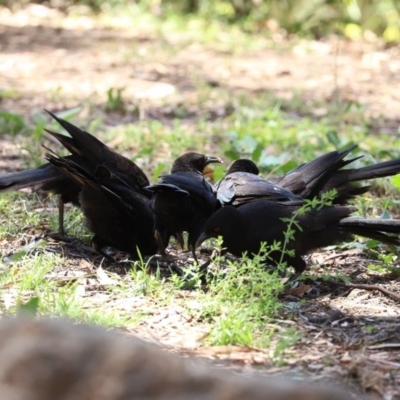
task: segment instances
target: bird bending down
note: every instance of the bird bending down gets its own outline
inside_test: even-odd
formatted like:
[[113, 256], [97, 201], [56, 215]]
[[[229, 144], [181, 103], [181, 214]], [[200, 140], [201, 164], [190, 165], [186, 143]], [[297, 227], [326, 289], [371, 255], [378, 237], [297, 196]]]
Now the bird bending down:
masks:
[[295, 168], [284, 175], [266, 180], [256, 176], [259, 168], [250, 160], [244, 159], [237, 160], [231, 165], [224, 178], [215, 185], [217, 196], [223, 204], [236, 206], [262, 198], [281, 201], [300, 199], [296, 195], [304, 199], [311, 199], [322, 196], [322, 194], [333, 189], [337, 191], [333, 204], [346, 204], [353, 198], [368, 191], [371, 187], [367, 185], [357, 185], [356, 182], [394, 175], [400, 172], [400, 158], [359, 168], [345, 169], [343, 168], [362, 157], [361, 156], [347, 160], [343, 159], [358, 146], [354, 145], [341, 152], [335, 151], [329, 152]]
[[294, 251], [293, 256], [279, 252], [271, 253], [272, 262], [285, 261], [294, 267], [299, 274], [305, 269], [305, 263], [301, 256], [321, 247], [350, 240], [354, 234], [371, 238], [390, 244], [399, 244], [399, 240], [384, 233], [400, 233], [400, 223], [396, 220], [374, 220], [347, 217], [355, 210], [351, 207], [339, 207], [356, 196], [369, 190], [369, 186], [358, 186], [354, 182], [393, 175], [400, 172], [400, 159], [392, 160], [357, 169], [341, 169], [360, 157], [347, 160], [343, 159], [357, 146], [353, 146], [341, 152], [332, 151], [294, 169], [283, 176], [266, 181], [257, 176], [257, 168], [251, 160], [239, 160], [234, 162], [224, 178], [216, 184], [217, 196], [225, 206], [212, 215], [206, 224], [195, 246], [210, 237], [222, 236], [224, 240], [223, 246], [230, 252], [239, 256], [246, 251], [249, 255], [259, 253], [261, 241], [271, 244], [275, 241], [283, 243], [287, 229], [287, 219], [291, 219], [303, 205], [303, 200], [320, 197], [327, 191], [335, 189], [336, 193], [333, 203], [337, 206], [325, 207], [320, 210], [310, 210], [303, 216], [296, 217], [301, 230], [297, 229], [294, 236], [286, 245], [286, 249]]
[[123, 179], [112, 173], [108, 166], [98, 165], [93, 173], [65, 157], [58, 157], [47, 153], [46, 159], [53, 165], [77, 184], [80, 188], [79, 200], [82, 211], [86, 219], [86, 225], [94, 234], [90, 244], [94, 249], [108, 259], [114, 260], [102, 250], [106, 246], [110, 246], [130, 254], [134, 259], [155, 254], [157, 250], [157, 244], [154, 238], [153, 231], [154, 219], [150, 208], [149, 199], [132, 189]]
[[[320, 209], [309, 209], [302, 215], [297, 213], [304, 203], [300, 201], [279, 202], [262, 199], [245, 204], [238, 207], [226, 206], [218, 210], [207, 220], [196, 243], [196, 247], [209, 238], [223, 237], [223, 247], [229, 252], [240, 257], [245, 251], [249, 257], [259, 253], [262, 241], [271, 246], [274, 242], [280, 242], [282, 250], [273, 251], [268, 255], [269, 261], [277, 265], [281, 262], [286, 262], [288, 266], [292, 266], [299, 275], [306, 269], [306, 264], [302, 257], [318, 248], [351, 240], [354, 234], [377, 240], [387, 244], [400, 245], [399, 238], [388, 235], [387, 233], [400, 235], [400, 220], [392, 220], [368, 219], [348, 216], [354, 211], [354, 207], [337, 205], [333, 206], [326, 206]], [[288, 230], [288, 221], [294, 217], [296, 222], [291, 227], [294, 231], [293, 237], [287, 240], [285, 234]]]
[[[46, 131], [60, 142], [72, 155], [64, 158], [84, 167], [88, 172], [93, 173], [98, 165], [104, 165], [114, 174], [121, 178], [128, 186], [144, 196], [149, 197], [150, 193], [143, 189], [149, 182], [147, 177], [137, 165], [128, 159], [114, 151], [92, 135], [85, 131], [47, 111], [50, 116], [54, 119], [69, 133], [71, 137], [47, 130]], [[18, 190], [24, 188], [31, 188], [36, 191], [50, 192], [59, 196], [58, 206], [59, 210], [59, 234], [64, 237], [64, 204], [70, 202], [79, 207], [79, 196], [81, 186], [51, 163], [47, 163], [35, 169], [8, 174], [0, 176], [0, 192], [8, 190]]]
[[166, 249], [171, 235], [176, 237], [180, 245], [184, 247], [182, 232], [188, 231], [188, 246], [196, 260], [195, 249], [195, 243], [206, 220], [220, 205], [217, 199], [213, 188], [204, 177], [202, 173], [204, 167], [211, 163], [222, 163], [221, 158], [191, 152], [182, 155], [175, 160], [172, 167], [171, 174], [162, 176], [158, 184], [145, 187], [152, 192], [151, 205], [155, 218], [155, 236], [162, 256], [166, 258]]

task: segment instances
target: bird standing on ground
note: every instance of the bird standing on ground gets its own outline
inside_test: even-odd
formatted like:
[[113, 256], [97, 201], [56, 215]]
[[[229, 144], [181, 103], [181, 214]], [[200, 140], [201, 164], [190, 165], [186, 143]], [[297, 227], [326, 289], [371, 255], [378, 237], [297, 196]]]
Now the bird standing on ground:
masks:
[[[142, 170], [133, 162], [113, 150], [89, 133], [47, 111], [72, 137], [67, 136], [47, 130], [46, 131], [58, 140], [73, 155], [64, 158], [82, 167], [92, 175], [98, 165], [104, 165], [130, 187], [145, 197], [149, 197], [150, 193], [143, 188], [149, 184], [148, 179]], [[31, 188], [38, 191], [51, 192], [59, 196], [59, 234], [64, 237], [63, 217], [64, 213], [64, 204], [70, 202], [76, 205], [80, 205], [79, 194], [81, 187], [77, 182], [49, 162], [35, 169], [18, 172], [0, 176], [0, 191], [11, 190], [17, 190], [23, 188]]]
[[169, 243], [170, 235], [175, 236], [181, 246], [184, 247], [182, 232], [188, 231], [188, 247], [192, 250], [194, 258], [196, 258], [194, 245], [206, 220], [220, 205], [217, 199], [213, 188], [204, 177], [202, 172], [209, 163], [222, 163], [221, 158], [191, 152], [182, 155], [175, 160], [170, 174], [162, 176], [158, 184], [145, 187], [152, 192], [151, 206], [155, 217], [155, 236], [162, 255], [166, 256], [165, 250]]
[[86, 225], [95, 234], [90, 243], [94, 249], [108, 259], [114, 260], [102, 250], [106, 245], [129, 253], [135, 259], [139, 259], [144, 256], [152, 255], [157, 252], [157, 245], [153, 233], [154, 221], [149, 199], [136, 191], [121, 178], [114, 174], [106, 165], [98, 165], [93, 173], [67, 158], [47, 154], [46, 159], [53, 165], [71, 179], [80, 187], [79, 200], [82, 211], [86, 219]]

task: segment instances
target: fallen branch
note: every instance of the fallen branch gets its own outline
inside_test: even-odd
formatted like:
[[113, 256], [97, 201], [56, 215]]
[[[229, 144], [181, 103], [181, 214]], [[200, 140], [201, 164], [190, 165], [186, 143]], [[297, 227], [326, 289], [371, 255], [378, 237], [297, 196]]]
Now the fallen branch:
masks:
[[377, 285], [365, 284], [346, 283], [334, 281], [328, 281], [328, 282], [334, 285], [341, 287], [353, 289], [362, 289], [371, 291], [376, 290], [377, 290], [391, 298], [395, 300], [400, 301], [400, 295], [389, 290], [383, 287]]

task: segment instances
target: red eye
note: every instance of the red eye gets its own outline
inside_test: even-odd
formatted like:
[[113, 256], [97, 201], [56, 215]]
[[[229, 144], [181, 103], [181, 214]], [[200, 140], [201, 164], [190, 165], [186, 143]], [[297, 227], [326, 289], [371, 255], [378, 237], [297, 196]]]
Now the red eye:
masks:
[[219, 232], [220, 231], [220, 227], [216, 227], [215, 229], [214, 227], [214, 232]]

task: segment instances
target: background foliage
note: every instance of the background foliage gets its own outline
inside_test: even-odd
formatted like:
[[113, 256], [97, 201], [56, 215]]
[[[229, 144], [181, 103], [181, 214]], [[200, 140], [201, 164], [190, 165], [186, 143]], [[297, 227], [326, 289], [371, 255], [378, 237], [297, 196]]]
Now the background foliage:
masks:
[[305, 36], [319, 37], [332, 33], [340, 33], [353, 39], [359, 38], [366, 34], [370, 37], [375, 37], [371, 33], [383, 38], [388, 42], [398, 42], [400, 38], [400, 0], [215, 0], [139, 0], [135, 1], [123, 0], [40, 0], [33, 1], [25, 0], [0, 0], [0, 5], [16, 8], [31, 3], [39, 3], [48, 5], [68, 11], [72, 6], [83, 5], [88, 7], [95, 12], [114, 7], [140, 7], [162, 17], [172, 13], [177, 14], [195, 14], [209, 20], [217, 20], [229, 24], [233, 23], [238, 24], [246, 31], [276, 31], [283, 30], [288, 33], [294, 33]]

